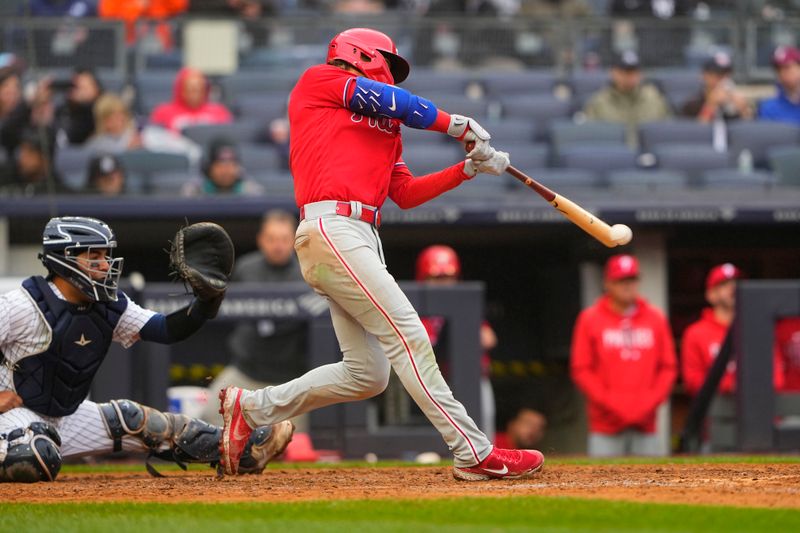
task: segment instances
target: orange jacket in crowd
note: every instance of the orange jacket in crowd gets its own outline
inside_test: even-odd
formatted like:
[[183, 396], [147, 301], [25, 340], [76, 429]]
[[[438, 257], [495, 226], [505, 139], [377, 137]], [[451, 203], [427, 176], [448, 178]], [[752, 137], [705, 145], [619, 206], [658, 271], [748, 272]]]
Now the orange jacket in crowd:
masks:
[[677, 374], [674, 344], [670, 328], [663, 314], [644, 299], [639, 298], [632, 313], [624, 317], [614, 311], [607, 296], [603, 296], [593, 305], [580, 313], [573, 332], [571, 356], [571, 372], [573, 380], [587, 397], [590, 432], [614, 435], [628, 428], [651, 434], [655, 431], [655, 417], [657, 408], [669, 395]]
[[[681, 361], [682, 377], [685, 389], [689, 395], [693, 396], [697, 394], [705, 381], [706, 376], [710, 370], [725, 338], [729, 327], [715, 319], [713, 309], [707, 308], [702, 311], [701, 318], [687, 327], [684, 333], [681, 345]], [[736, 360], [730, 360], [718, 388], [719, 392], [729, 394], [736, 391]], [[774, 360], [774, 385], [776, 390], [782, 390], [784, 383], [784, 364], [776, 353]]]
[[[186, 11], [189, 5], [189, 0], [100, 0], [98, 7], [98, 13], [101, 18], [118, 19], [125, 21], [127, 42], [131, 44], [136, 41], [136, 22], [141, 19], [152, 19], [161, 20], [175, 16]], [[172, 43], [169, 27], [160, 23], [156, 31], [165, 48], [170, 48]]]

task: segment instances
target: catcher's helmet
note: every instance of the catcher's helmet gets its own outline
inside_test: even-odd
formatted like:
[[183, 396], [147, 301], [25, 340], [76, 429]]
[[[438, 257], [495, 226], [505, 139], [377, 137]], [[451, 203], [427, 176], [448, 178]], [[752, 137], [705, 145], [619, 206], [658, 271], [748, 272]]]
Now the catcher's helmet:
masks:
[[421, 252], [417, 259], [416, 268], [416, 281], [423, 281], [429, 278], [447, 276], [456, 278], [460, 277], [461, 271], [460, 259], [453, 248], [443, 245], [434, 245], [426, 248]]
[[399, 55], [396, 47], [392, 39], [383, 33], [372, 29], [364, 28], [354, 28], [343, 31], [332, 39], [329, 46], [327, 58], [328, 63], [336, 59], [344, 61], [361, 71], [368, 78], [388, 84], [398, 84], [406, 79], [410, 70], [409, 63]]
[[[112, 258], [112, 251], [117, 245], [115, 234], [108, 225], [97, 219], [85, 217], [54, 217], [46, 224], [43, 234], [43, 251], [38, 255], [50, 275], [62, 277], [94, 301], [116, 301], [118, 285], [123, 265], [123, 258]], [[106, 250], [105, 261], [108, 265], [107, 271], [90, 261], [80, 264], [75, 256], [92, 249]]]

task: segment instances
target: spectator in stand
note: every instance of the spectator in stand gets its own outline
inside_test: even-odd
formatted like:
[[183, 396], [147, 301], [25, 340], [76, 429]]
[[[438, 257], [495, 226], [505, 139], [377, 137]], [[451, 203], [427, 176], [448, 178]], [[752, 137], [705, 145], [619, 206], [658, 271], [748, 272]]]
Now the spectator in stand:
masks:
[[101, 154], [93, 157], [90, 162], [85, 192], [93, 194], [99, 194], [105, 196], [118, 196], [125, 193], [126, 182], [125, 173], [120, 161], [113, 154]]
[[530, 17], [550, 18], [561, 17], [568, 18], [583, 17], [592, 15], [592, 11], [586, 0], [528, 0], [520, 3], [520, 14]]
[[264, 189], [260, 184], [245, 177], [244, 170], [241, 165], [237, 145], [229, 139], [218, 137], [211, 141], [207, 150], [207, 158], [202, 164], [204, 176], [202, 179], [193, 180], [185, 184], [181, 192], [185, 196], [220, 195], [259, 195], [264, 194]]
[[93, 110], [94, 105], [103, 92], [102, 86], [92, 69], [78, 68], [73, 73], [66, 100], [56, 110], [56, 128], [64, 131], [71, 144], [83, 144], [95, 132], [95, 122]]
[[800, 317], [787, 317], [779, 320], [776, 325], [775, 336], [775, 355], [778, 359], [783, 370], [784, 377], [781, 390], [795, 393], [800, 392]]
[[[172, 49], [173, 41], [171, 30], [164, 20], [180, 14], [186, 11], [190, 0], [99, 0], [98, 11], [101, 18], [124, 20], [126, 27], [126, 41], [130, 44], [134, 44], [142, 35], [137, 35], [137, 22], [151, 20], [157, 21], [154, 29], [155, 35], [165, 50]], [[138, 28], [144, 32], [150, 31], [146, 23]]]
[[13, 159], [23, 133], [26, 129], [52, 126], [54, 117], [54, 108], [52, 100], [52, 78], [44, 78], [36, 83], [28, 99], [24, 98], [21, 83], [19, 66], [11, 58], [9, 65], [0, 69], [0, 143], [7, 153], [8, 159]]
[[663, 314], [639, 295], [639, 264], [635, 257], [628, 255], [616, 255], [609, 259], [605, 268], [605, 294], [594, 304], [580, 313], [573, 332], [571, 355], [571, 373], [573, 380], [586, 397], [588, 405], [589, 431], [588, 453], [592, 456], [657, 455], [660, 450], [655, 424], [657, 408], [668, 399], [676, 376], [676, 358], [671, 331]]
[[370, 15], [383, 13], [386, 9], [383, 1], [379, 0], [334, 0], [332, 3], [332, 11], [336, 13], [347, 14], [370, 14]]
[[610, 72], [611, 82], [609, 86], [599, 91], [589, 99], [584, 110], [587, 118], [593, 120], [621, 123], [626, 126], [626, 141], [632, 147], [638, 146], [638, 126], [642, 123], [666, 119], [671, 115], [669, 104], [656, 87], [650, 84], [643, 84], [639, 57], [635, 52], [627, 51], [618, 56]]
[[[300, 376], [307, 370], [307, 324], [304, 320], [284, 319], [265, 319], [255, 322], [240, 322], [228, 338], [228, 346], [232, 357], [230, 362], [209, 386], [209, 398], [216, 398], [218, 391], [230, 385], [254, 389], [288, 381]], [[301, 270], [294, 251], [294, 241], [297, 222], [294, 216], [282, 210], [271, 210], [264, 215], [256, 241], [258, 249], [237, 259], [232, 278], [232, 282], [261, 282], [278, 283], [303, 282]], [[218, 403], [210, 400], [201, 418], [211, 423], [222, 423], [222, 418], [218, 411]], [[304, 415], [293, 419], [298, 432], [304, 433], [308, 431], [308, 417]]]
[[505, 431], [497, 433], [494, 443], [498, 448], [515, 449], [536, 449], [544, 437], [547, 425], [547, 419], [541, 412], [527, 407], [522, 407], [506, 425]]
[[137, 126], [126, 103], [118, 95], [111, 93], [105, 93], [97, 99], [93, 108], [94, 123], [97, 125], [94, 134], [87, 142], [86, 148], [97, 153], [104, 153], [117, 154], [142, 147], [142, 140], [138, 132]]
[[702, 70], [703, 88], [699, 94], [685, 103], [681, 109], [681, 114], [688, 117], [695, 117], [699, 122], [709, 123], [719, 117], [726, 121], [741, 119], [751, 119], [754, 114], [753, 108], [741, 92], [737, 90], [736, 86], [732, 79], [732, 62], [730, 56], [720, 51], [704, 62]]
[[[416, 263], [416, 281], [434, 285], [442, 285], [446, 286], [458, 283], [461, 275], [461, 265], [459, 257], [453, 248], [445, 245], [434, 245], [426, 248], [418, 255]], [[497, 346], [497, 336], [489, 323], [484, 320], [480, 327], [479, 337], [482, 351], [480, 388], [482, 413], [482, 430], [490, 441], [494, 441], [495, 427], [495, 400], [490, 377], [491, 360], [488, 352]], [[433, 346], [438, 351], [442, 349], [444, 337], [443, 332], [446, 325], [445, 318], [440, 316], [429, 316], [420, 318]], [[447, 376], [448, 368], [446, 364], [440, 364], [443, 373]]]
[[180, 132], [184, 127], [201, 124], [222, 124], [232, 122], [233, 118], [232, 114], [224, 105], [209, 101], [210, 84], [206, 76], [199, 71], [191, 68], [184, 68], [179, 71], [174, 83], [173, 98], [171, 102], [161, 104], [154, 109], [149, 120], [154, 125], [160, 126], [174, 132]]
[[764, 120], [769, 120], [800, 125], [800, 50], [793, 47], [780, 47], [775, 50], [773, 57], [773, 64], [777, 77], [777, 95], [773, 98], [762, 101], [759, 107], [758, 118]]
[[41, 128], [39, 129], [27, 129], [22, 133], [13, 166], [9, 170], [6, 176], [0, 183], [0, 189], [6, 194], [22, 195], [27, 196], [52, 193], [59, 194], [71, 192], [63, 183], [59, 175], [53, 167], [53, 163], [55, 151], [55, 135], [51, 129]]
[[97, 2], [88, 0], [30, 0], [20, 5], [20, 14], [41, 17], [71, 17], [75, 18], [88, 17], [95, 17], [97, 14]]

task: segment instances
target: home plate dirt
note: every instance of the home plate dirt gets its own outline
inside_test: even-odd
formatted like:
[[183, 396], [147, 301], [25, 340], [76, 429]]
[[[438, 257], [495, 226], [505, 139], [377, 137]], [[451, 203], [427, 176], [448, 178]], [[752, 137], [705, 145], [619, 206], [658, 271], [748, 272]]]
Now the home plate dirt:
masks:
[[137, 502], [226, 502], [253, 501], [278, 502], [314, 500], [365, 499], [409, 499], [450, 497], [563, 496], [635, 501], [735, 506], [800, 508], [800, 464], [691, 464], [687, 465], [545, 465], [545, 470], [536, 477], [519, 481], [460, 482], [453, 480], [450, 467], [270, 469], [260, 476], [227, 477], [217, 481], [213, 471], [169, 472], [168, 477], [157, 479], [148, 476], [143, 468], [141, 473], [63, 473], [54, 483], [22, 484], [0, 484], [0, 502], [105, 502], [114, 501]]

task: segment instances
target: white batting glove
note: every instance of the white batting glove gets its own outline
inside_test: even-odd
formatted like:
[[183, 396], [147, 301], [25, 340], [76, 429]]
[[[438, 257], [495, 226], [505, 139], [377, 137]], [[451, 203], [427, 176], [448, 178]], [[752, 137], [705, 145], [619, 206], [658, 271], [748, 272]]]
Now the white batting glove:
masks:
[[492, 136], [481, 126], [474, 119], [460, 115], [452, 114], [450, 119], [450, 123], [447, 131], [448, 135], [452, 136], [461, 141], [468, 142], [489, 141]]
[[473, 178], [478, 173], [484, 173], [499, 176], [503, 174], [510, 164], [510, 160], [509, 153], [496, 150], [491, 148], [492, 155], [487, 160], [475, 160], [471, 158], [465, 160], [464, 173]]

